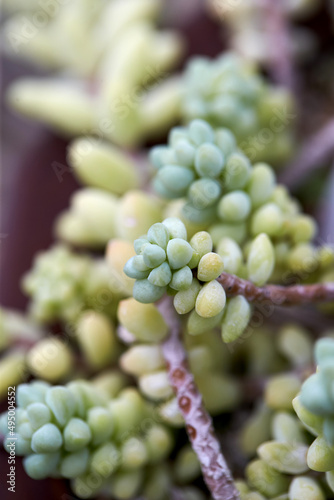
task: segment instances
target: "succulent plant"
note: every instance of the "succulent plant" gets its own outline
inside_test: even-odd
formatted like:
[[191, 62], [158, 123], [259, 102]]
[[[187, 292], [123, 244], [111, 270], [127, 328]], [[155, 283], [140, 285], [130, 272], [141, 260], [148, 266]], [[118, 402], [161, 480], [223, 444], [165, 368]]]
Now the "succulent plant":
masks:
[[[110, 0], [97, 3], [86, 0], [59, 3], [16, 0], [4, 6], [12, 11], [3, 23], [7, 54], [21, 45], [20, 55], [54, 72], [49, 78], [20, 80], [9, 87], [8, 98], [13, 108], [74, 138], [68, 147], [68, 165], [51, 164], [59, 182], [70, 171], [82, 185], [70, 198], [68, 207], [55, 220], [56, 245], [38, 254], [21, 284], [30, 300], [27, 316], [0, 310], [0, 397], [8, 396], [8, 411], [0, 415], [0, 432], [7, 452], [22, 457], [25, 472], [34, 479], [56, 478], [69, 480], [74, 495], [81, 498], [164, 500], [329, 500], [334, 490], [334, 333], [317, 325], [312, 312], [300, 312], [296, 323], [287, 322], [281, 311], [285, 305], [316, 304], [330, 318], [334, 302], [334, 251], [329, 244], [318, 245], [316, 222], [278, 179], [278, 170], [298, 147], [295, 135], [297, 124], [293, 92], [273, 84], [267, 74], [235, 53], [223, 53], [215, 59], [193, 57], [179, 76], [165, 74], [176, 66], [183, 52], [182, 38], [175, 32], [156, 28], [162, 0]], [[259, 6], [238, 4], [226, 10], [228, 23], [249, 14], [250, 28]], [[22, 30], [48, 8], [46, 25], [22, 45]], [[284, 16], [304, 12], [315, 3], [301, 1], [282, 9]], [[301, 155], [307, 172], [311, 155], [323, 159], [316, 147], [329, 132], [316, 137], [315, 154]], [[166, 143], [153, 146], [150, 151], [135, 151], [135, 146], [155, 144], [157, 136], [161, 142], [169, 129]], [[303, 326], [311, 314], [312, 329]], [[274, 328], [273, 312], [282, 326]], [[313, 373], [313, 348], [318, 371]], [[215, 2], [226, 9], [226, 2]], [[333, 147], [326, 143], [325, 153]]]

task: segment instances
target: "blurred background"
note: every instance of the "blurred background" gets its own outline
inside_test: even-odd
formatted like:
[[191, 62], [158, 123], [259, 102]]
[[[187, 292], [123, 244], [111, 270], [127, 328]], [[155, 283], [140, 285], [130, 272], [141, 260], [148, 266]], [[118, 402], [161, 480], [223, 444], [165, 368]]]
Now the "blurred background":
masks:
[[[60, 182], [54, 170], [54, 164], [66, 165], [66, 149], [69, 141], [46, 126], [21, 116], [10, 108], [6, 101], [6, 91], [13, 81], [23, 76], [41, 76], [52, 73], [38, 65], [4, 51], [1, 55], [2, 75], [1, 104], [2, 127], [1, 134], [1, 213], [0, 246], [1, 255], [0, 270], [0, 305], [10, 308], [24, 309], [28, 300], [20, 290], [20, 278], [30, 268], [33, 257], [37, 251], [47, 249], [53, 241], [52, 225], [57, 214], [68, 206], [70, 196], [80, 186], [70, 171], [65, 174]], [[306, 15], [288, 17], [287, 33], [291, 37], [288, 42], [294, 45], [293, 68], [298, 110], [298, 119], [297, 133], [300, 144], [307, 144], [310, 138], [328, 124], [333, 124], [314, 144], [320, 159], [316, 169], [295, 177], [287, 170], [281, 174], [304, 206], [305, 211], [315, 216], [320, 224], [319, 241], [330, 243], [334, 241], [334, 166], [333, 149], [327, 145], [334, 142], [334, 51], [332, 7], [331, 2], [319, 1], [314, 9]], [[280, 51], [273, 41], [261, 42], [263, 50], [266, 45], [274, 44], [271, 54], [258, 53], [254, 33], [261, 34], [261, 27], [256, 20], [254, 30], [245, 33], [241, 31], [242, 21], [238, 20], [240, 32], [236, 29], [236, 21], [230, 14], [231, 8], [222, 17], [215, 10], [215, 3], [203, 0], [165, 0], [164, 10], [159, 19], [159, 27], [176, 30], [182, 34], [185, 40], [185, 52], [175, 71], [181, 71], [190, 55], [203, 55], [213, 57], [230, 48], [235, 48], [240, 52], [250, 52], [246, 56], [255, 59], [260, 63], [263, 74], [274, 80], [277, 75], [272, 69], [272, 55]], [[17, 498], [32, 499], [36, 497], [54, 499], [74, 498], [66, 484], [56, 480], [34, 481], [25, 475], [17, 463]], [[0, 486], [0, 497], [4, 500], [13, 496], [7, 491], [6, 478], [2, 472]], [[2, 25], [11, 14], [9, 0], [2, 7]], [[2, 449], [0, 471], [6, 471], [7, 455]], [[160, 143], [166, 139], [163, 135], [153, 142]], [[150, 141], [143, 144], [146, 149], [152, 145]], [[246, 12], [246, 19], [249, 24], [251, 14]], [[324, 141], [327, 149], [322, 156]]]

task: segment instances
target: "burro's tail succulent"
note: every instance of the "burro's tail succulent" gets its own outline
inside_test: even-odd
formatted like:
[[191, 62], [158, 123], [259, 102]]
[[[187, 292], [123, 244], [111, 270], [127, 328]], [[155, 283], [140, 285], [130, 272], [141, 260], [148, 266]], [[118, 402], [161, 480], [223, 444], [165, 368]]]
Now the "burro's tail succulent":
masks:
[[307, 463], [311, 470], [321, 472], [325, 472], [327, 481], [332, 490], [334, 491], [334, 428], [333, 424], [334, 408], [333, 392], [334, 372], [334, 338], [325, 338], [318, 340], [315, 346], [315, 359], [317, 366], [317, 372], [306, 379], [302, 386], [300, 393], [293, 401], [294, 408], [299, 418], [309, 432], [316, 437], [309, 448], [307, 454]]

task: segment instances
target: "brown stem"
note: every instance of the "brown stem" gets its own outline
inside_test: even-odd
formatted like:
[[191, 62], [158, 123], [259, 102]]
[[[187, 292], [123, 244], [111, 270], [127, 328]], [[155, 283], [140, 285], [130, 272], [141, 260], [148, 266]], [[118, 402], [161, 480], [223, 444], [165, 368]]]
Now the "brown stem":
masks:
[[284, 2], [281, 0], [266, 0], [263, 2], [266, 15], [266, 25], [268, 36], [268, 43], [271, 50], [271, 56], [269, 59], [269, 69], [272, 74], [274, 80], [278, 83], [292, 89], [295, 84], [293, 72], [293, 67], [291, 53], [291, 44], [288, 20], [283, 6]]
[[305, 143], [297, 157], [288, 165], [287, 165], [279, 176], [279, 181], [291, 188], [298, 186], [314, 169], [320, 167], [323, 162], [334, 152], [334, 118], [325, 124], [316, 134], [306, 140]]
[[180, 410], [185, 421], [187, 432], [193, 448], [199, 458], [204, 479], [214, 500], [239, 500], [239, 495], [233, 481], [231, 473], [221, 451], [219, 442], [214, 432], [211, 418], [203, 404], [202, 397], [195, 384], [193, 376], [188, 368], [186, 353], [180, 338], [180, 325], [170, 297], [166, 297], [162, 302], [160, 307], [169, 326], [170, 332], [162, 347], [168, 370], [170, 382], [176, 394]]
[[224, 272], [216, 279], [223, 287], [226, 293], [229, 297], [238, 295], [242, 295], [250, 302], [255, 302], [260, 303], [269, 301], [276, 305], [284, 306], [320, 302], [334, 300], [334, 283], [329, 283], [309, 285], [280, 286], [278, 285], [267, 285], [263, 287], [258, 287], [250, 282]]

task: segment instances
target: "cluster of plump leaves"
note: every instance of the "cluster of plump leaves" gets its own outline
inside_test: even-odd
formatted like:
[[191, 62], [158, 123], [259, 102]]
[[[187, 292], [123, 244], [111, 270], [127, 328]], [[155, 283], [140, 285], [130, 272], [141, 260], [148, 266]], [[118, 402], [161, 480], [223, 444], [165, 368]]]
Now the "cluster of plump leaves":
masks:
[[184, 225], [180, 220], [169, 218], [160, 223], [153, 224], [145, 237], [135, 240], [134, 247], [137, 255], [131, 258], [125, 266], [124, 271], [128, 276], [137, 280], [133, 290], [133, 296], [141, 302], [146, 303], [153, 302], [160, 299], [167, 290], [167, 287], [177, 291], [182, 290], [187, 290], [191, 285], [193, 277], [191, 269], [192, 265], [193, 249], [187, 241], [187, 233]]
[[[250, 210], [250, 201], [246, 195], [238, 191], [245, 186], [250, 176], [251, 166], [250, 162], [246, 156], [238, 150], [235, 137], [228, 129], [214, 129], [204, 120], [195, 119], [186, 127], [177, 127], [172, 130], [169, 136], [168, 146], [157, 146], [152, 149], [150, 157], [153, 164], [157, 170], [153, 183], [156, 192], [164, 198], [171, 199], [186, 197], [188, 201], [184, 207], [184, 212], [187, 219], [194, 222], [203, 224], [213, 222], [218, 217], [224, 220], [241, 221], [246, 218]], [[236, 200], [235, 208], [241, 213], [233, 213], [233, 206], [224, 207], [223, 201], [217, 206], [223, 192], [234, 191], [240, 199]], [[231, 205], [225, 201], [225, 205]]]
[[109, 288], [110, 274], [104, 260], [92, 260], [88, 255], [81, 255], [74, 252], [64, 245], [60, 244], [52, 247], [49, 251], [38, 254], [35, 259], [33, 267], [23, 278], [23, 289], [32, 299], [30, 306], [31, 315], [40, 322], [48, 323], [57, 320], [74, 321], [83, 310], [93, 306], [97, 296], [101, 290]]
[[201, 118], [207, 120], [215, 126], [228, 127], [237, 135], [242, 136], [248, 135], [253, 132], [259, 124], [259, 107], [261, 100], [268, 91], [268, 86], [252, 65], [247, 63], [232, 53], [223, 55], [212, 61], [208, 58], [202, 57], [195, 58], [188, 64], [185, 75], [187, 90], [183, 105], [184, 112], [188, 119]]
[[[169, 214], [177, 215], [182, 219], [193, 234], [194, 230], [206, 230], [210, 233], [215, 247], [218, 248], [222, 240], [228, 238], [227, 247], [234, 247], [235, 263], [225, 271], [240, 275], [262, 286], [272, 274], [268, 271], [265, 278], [259, 279], [251, 273], [245, 273], [242, 267], [242, 255], [249, 255], [250, 241], [264, 233], [270, 239], [273, 246], [271, 271], [276, 267], [276, 280], [280, 281], [286, 271], [307, 276], [324, 271], [328, 274], [334, 263], [334, 253], [331, 249], [316, 248], [311, 242], [316, 233], [317, 227], [312, 217], [303, 214], [298, 203], [288, 192], [284, 186], [277, 184], [273, 168], [265, 163], [256, 163], [252, 165], [249, 159], [238, 149], [234, 135], [227, 129], [214, 129], [206, 121], [195, 119], [186, 127], [177, 127], [171, 130], [167, 145], [157, 146], [152, 149], [150, 157], [156, 171], [153, 181], [153, 187], [162, 198], [170, 200]], [[259, 260], [263, 260], [259, 253]]]
[[[115, 397], [111, 398], [92, 383], [84, 381], [74, 381], [64, 386], [53, 386], [41, 381], [35, 381], [29, 384], [20, 384], [17, 389], [17, 398], [16, 421], [14, 425], [6, 412], [1, 417], [1, 431], [5, 436], [5, 446], [9, 453], [14, 439], [17, 454], [23, 456], [23, 465], [27, 474], [34, 479], [42, 479], [50, 476], [71, 479], [74, 491], [81, 497], [91, 488], [91, 494], [96, 494], [101, 488], [110, 489], [110, 493], [117, 498], [130, 498], [137, 490], [142, 481], [134, 482], [134, 492], [128, 495], [122, 483], [120, 471], [144, 476], [146, 466], [155, 465], [168, 457], [173, 445], [173, 440], [169, 430], [162, 424], [153, 422], [148, 428], [142, 429], [140, 423], [151, 415], [151, 407], [134, 388], [125, 389]], [[89, 478], [93, 475], [98, 479], [92, 488]]]
[[[232, 342], [242, 335], [250, 319], [252, 309], [244, 297], [240, 296], [227, 300], [224, 290], [216, 280], [223, 270], [249, 280], [260, 287], [273, 278], [278, 280], [284, 272], [296, 274], [303, 271], [304, 263], [312, 262], [312, 269], [307, 269], [308, 276], [322, 268], [326, 269], [331, 266], [333, 255], [325, 256], [310, 243], [316, 231], [316, 226], [312, 218], [301, 213], [298, 205], [283, 186], [277, 185], [273, 169], [268, 164], [260, 163], [252, 165], [248, 158], [238, 149], [236, 139], [229, 129], [215, 129], [203, 120], [195, 119], [186, 127], [176, 127], [170, 132], [167, 146], [157, 146], [152, 149], [150, 157], [157, 171], [152, 183], [156, 190], [163, 198], [180, 200], [182, 209], [176, 215], [150, 227], [147, 234], [136, 240], [134, 246], [137, 255], [129, 260], [124, 269], [127, 276], [136, 280], [133, 290], [133, 297], [143, 303], [154, 302], [162, 298], [166, 292], [174, 296], [174, 306], [179, 314], [191, 313], [187, 320], [188, 332], [196, 335], [222, 324], [222, 335], [225, 342]], [[187, 240], [187, 228], [194, 235]]]
[[[199, 118], [207, 121], [215, 128], [226, 127], [234, 133], [240, 147], [252, 161], [267, 161], [277, 164], [286, 161], [294, 148], [293, 126], [294, 110], [293, 98], [288, 90], [270, 85], [260, 74], [255, 65], [243, 59], [232, 53], [224, 54], [214, 60], [204, 57], [196, 57], [189, 62], [184, 75], [184, 85], [185, 89], [182, 104], [183, 117], [186, 122]], [[270, 137], [268, 141], [268, 132]]]
[[[331, 429], [330, 392], [325, 394], [333, 379], [325, 375], [320, 376], [321, 367], [330, 366], [333, 357], [334, 341], [332, 337], [324, 337], [315, 344], [315, 355], [319, 368], [316, 374], [312, 375], [302, 383], [301, 369], [306, 370], [312, 361], [312, 337], [306, 330], [296, 325], [287, 325], [278, 332], [278, 342], [272, 346], [273, 356], [277, 358], [279, 352], [288, 358], [294, 371], [272, 375], [267, 380], [264, 392], [264, 401], [254, 409], [251, 416], [245, 423], [240, 436], [240, 445], [246, 456], [251, 457], [256, 453], [257, 456], [250, 461], [245, 470], [246, 480], [237, 481], [242, 500], [270, 498], [286, 498], [290, 500], [302, 500], [306, 499], [321, 500], [332, 497], [328, 487], [333, 491], [333, 448], [330, 440], [325, 436], [324, 429]], [[326, 473], [326, 479], [319, 474], [315, 476], [313, 470]], [[327, 377], [327, 385], [323, 382]]]
[[[145, 237], [135, 240], [134, 245], [137, 255], [131, 258], [123, 268], [126, 275], [136, 280], [133, 290], [133, 297], [140, 302], [145, 303], [155, 302], [161, 298], [166, 291], [179, 297], [186, 297], [181, 292], [186, 292], [191, 289], [194, 295], [198, 295], [201, 289], [199, 281], [206, 283], [206, 287], [202, 289], [208, 294], [208, 290], [214, 288], [215, 294], [220, 296], [221, 310], [224, 306], [226, 301], [224, 289], [215, 281], [224, 269], [222, 258], [212, 251], [212, 241], [210, 235], [204, 231], [195, 234], [188, 243], [186, 228], [180, 219], [174, 218], [168, 218], [161, 223], [153, 224]], [[200, 299], [195, 309], [204, 317], [211, 317], [218, 313], [213, 307], [211, 312], [199, 306]], [[186, 310], [179, 307], [181, 315], [193, 309], [194, 304]]]
[[317, 366], [317, 372], [306, 379], [302, 386], [301, 391], [294, 401], [294, 407], [300, 419], [308, 430], [314, 435], [317, 436], [308, 450], [307, 459], [308, 466], [315, 471], [326, 472], [327, 481], [334, 491], [334, 397], [333, 393], [334, 379], [334, 338], [322, 338], [315, 345], [315, 359]]
[[169, 218], [160, 223], [154, 224], [149, 230], [146, 236], [136, 240], [134, 244], [137, 255], [131, 258], [124, 267], [124, 272], [130, 277], [136, 279], [133, 291], [133, 297], [140, 302], [145, 304], [157, 301], [167, 292], [174, 296], [173, 300], [176, 311], [180, 314], [192, 313], [188, 319], [188, 331], [197, 335], [222, 323], [223, 338], [227, 342], [231, 342], [240, 336], [246, 327], [250, 318], [251, 308], [246, 299], [241, 296], [236, 297], [227, 301], [224, 288], [217, 280], [224, 268], [223, 258], [217, 253], [213, 252], [213, 243], [209, 233], [203, 231], [196, 233], [187, 243], [187, 231], [182, 221], [176, 218]]

